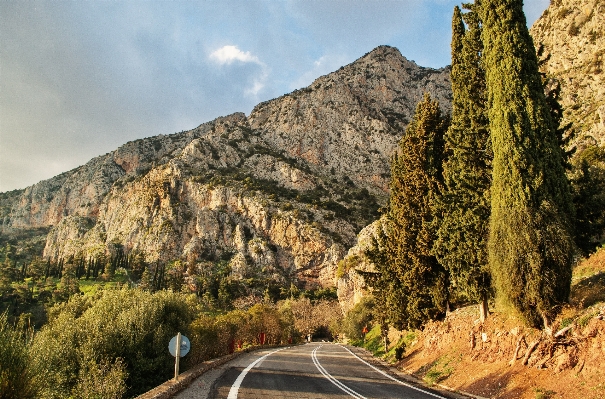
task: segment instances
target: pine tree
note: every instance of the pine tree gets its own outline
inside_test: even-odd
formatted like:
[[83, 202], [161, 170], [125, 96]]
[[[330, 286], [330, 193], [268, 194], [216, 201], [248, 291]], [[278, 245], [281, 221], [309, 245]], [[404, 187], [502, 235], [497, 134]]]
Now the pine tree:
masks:
[[494, 157], [492, 179], [490, 233], [488, 247], [490, 268], [498, 296], [518, 310], [531, 325], [539, 326], [543, 320], [546, 329], [557, 306], [569, 298], [573, 247], [570, 222], [573, 212], [569, 186], [565, 174], [562, 150], [544, 93], [535, 49], [527, 28], [521, 0], [483, 0], [481, 4], [482, 38], [484, 47], [483, 60], [486, 76], [490, 129]]
[[384, 251], [385, 262], [377, 266], [381, 274], [380, 281], [386, 290], [383, 301], [385, 306], [389, 307], [389, 321], [397, 327], [418, 328], [428, 320], [439, 318], [444, 314], [447, 304], [447, 277], [445, 271], [431, 251], [436, 234], [434, 207], [434, 199], [439, 189], [442, 176], [443, 135], [447, 127], [447, 121], [441, 115], [438, 102], [432, 100], [427, 93], [424, 98], [417, 106], [414, 117], [399, 145], [398, 153], [394, 155], [391, 164], [391, 193], [389, 207], [385, 223], [385, 237], [381, 245]]
[[[446, 158], [443, 169], [445, 190], [439, 201], [442, 215], [434, 251], [439, 261], [448, 270], [452, 284], [458, 294], [469, 300], [479, 302], [481, 321], [487, 316], [487, 300], [491, 293], [491, 287], [487, 256], [488, 227], [490, 214], [489, 191], [491, 183], [491, 149], [488, 125], [486, 102], [485, 73], [482, 66], [481, 57], [483, 51], [479, 18], [473, 5], [465, 5], [471, 10], [463, 16], [459, 8], [455, 7], [452, 25], [452, 70], [451, 75], [453, 95], [452, 122], [445, 136]], [[468, 27], [466, 31], [463, 18]]]

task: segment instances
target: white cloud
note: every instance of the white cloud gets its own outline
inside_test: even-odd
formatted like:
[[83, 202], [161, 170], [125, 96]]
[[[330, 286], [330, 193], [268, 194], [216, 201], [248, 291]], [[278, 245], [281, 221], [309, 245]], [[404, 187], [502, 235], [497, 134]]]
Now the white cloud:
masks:
[[258, 76], [255, 78], [252, 87], [249, 88], [245, 90], [244, 94], [248, 96], [256, 97], [261, 90], [265, 87], [265, 84], [269, 74], [266, 68], [263, 68], [263, 72]]
[[252, 85], [244, 90], [244, 95], [255, 98], [258, 95], [260, 91], [264, 89], [269, 73], [268, 67], [264, 63], [260, 61], [258, 57], [248, 52], [241, 51], [237, 46], [230, 45], [226, 45], [214, 51], [210, 54], [209, 58], [221, 65], [229, 65], [236, 61], [244, 63], [251, 63], [259, 65], [261, 68], [257, 75], [250, 84]]
[[214, 60], [220, 64], [230, 64], [235, 61], [245, 62], [243, 63], [252, 62], [261, 65], [263, 65], [258, 58], [249, 52], [244, 52], [235, 46], [228, 45], [214, 51], [210, 55], [210, 59]]

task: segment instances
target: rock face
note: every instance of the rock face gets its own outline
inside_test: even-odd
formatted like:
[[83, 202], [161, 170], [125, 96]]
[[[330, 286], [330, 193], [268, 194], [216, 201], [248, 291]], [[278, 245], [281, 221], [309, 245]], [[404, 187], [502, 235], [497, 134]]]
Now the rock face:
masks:
[[260, 276], [282, 283], [294, 282], [302, 286], [335, 286], [337, 263], [354, 243], [358, 232], [378, 217], [377, 210], [388, 198], [389, 158], [412, 115], [416, 105], [426, 91], [439, 100], [444, 111], [449, 113], [451, 92], [448, 69], [422, 68], [407, 60], [394, 48], [382, 46], [335, 72], [319, 78], [308, 87], [258, 105], [249, 116], [238, 113], [203, 124], [190, 131], [148, 138], [127, 143], [111, 153], [95, 158], [85, 165], [25, 189], [0, 196], [1, 232], [51, 226], [43, 256], [55, 261], [73, 256], [91, 258], [109, 254], [116, 247], [142, 255], [147, 262], [166, 262], [179, 259], [195, 264], [210, 259], [229, 258], [232, 275], [242, 278]]
[[544, 71], [560, 81], [565, 120], [573, 123], [574, 128], [578, 134], [577, 141], [579, 148], [589, 145], [605, 145], [605, 74], [604, 70], [605, 44], [605, 0], [553, 0], [548, 8], [530, 30], [537, 48], [541, 43], [544, 47], [544, 55], [550, 57], [543, 67]]
[[289, 156], [304, 160], [311, 170], [319, 174], [328, 173], [347, 176], [356, 184], [367, 188], [373, 193], [384, 196], [388, 188], [389, 156], [402, 135], [424, 93], [428, 91], [439, 101], [445, 112], [451, 112], [451, 92], [448, 68], [440, 70], [421, 68], [402, 57], [396, 49], [389, 47], [380, 47], [355, 62], [342, 68], [337, 72], [318, 78], [308, 87], [276, 100], [260, 104], [254, 108], [249, 118], [250, 127], [264, 131], [263, 137], [272, 147], [285, 149]]
[[382, 228], [382, 218], [365, 227], [358, 235], [357, 244], [350, 248], [343, 260], [339, 262], [337, 288], [337, 292], [340, 304], [345, 313], [361, 300], [369, 291], [366, 283], [362, 275], [358, 271], [372, 272], [376, 271], [375, 266], [367, 256], [366, 251], [374, 249], [378, 238], [378, 234]]

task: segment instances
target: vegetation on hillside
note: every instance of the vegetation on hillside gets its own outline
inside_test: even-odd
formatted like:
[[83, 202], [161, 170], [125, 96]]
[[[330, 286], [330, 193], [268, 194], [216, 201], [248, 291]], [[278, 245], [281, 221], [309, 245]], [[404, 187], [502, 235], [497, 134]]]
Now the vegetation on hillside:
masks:
[[[480, 302], [480, 319], [485, 322], [488, 300], [501, 299], [511, 314], [519, 315], [530, 327], [545, 328], [550, 335], [553, 319], [556, 327], [582, 326], [597, 314], [593, 306], [602, 302], [603, 273], [587, 277], [571, 287], [573, 260], [598, 248], [605, 228], [605, 152], [593, 146], [570, 158], [557, 83], [539, 72], [539, 62], [526, 27], [521, 1], [486, 0], [454, 9], [452, 47], [453, 115], [442, 115], [438, 103], [425, 94], [391, 161], [390, 196], [375, 245], [363, 255], [375, 263], [376, 271], [361, 272], [374, 291], [343, 316], [333, 288], [302, 291], [287, 272], [272, 274], [254, 270], [236, 276], [229, 264], [235, 252], [227, 248], [182, 259], [148, 263], [143, 253], [127, 252], [118, 244], [111, 244], [103, 255], [52, 260], [41, 258], [46, 228], [0, 234], [0, 398], [133, 397], [171, 378], [173, 360], [166, 349], [167, 341], [179, 331], [190, 337], [193, 347], [182, 368], [253, 345], [292, 343], [313, 335], [331, 338], [340, 335], [394, 359], [400, 359], [421, 328], [444, 317], [452, 308]], [[241, 162], [234, 166], [184, 169], [186, 178], [201, 184], [234, 186], [251, 195], [261, 195], [324, 232], [329, 230], [320, 224], [337, 216], [359, 229], [378, 217], [378, 199], [366, 189], [357, 188], [348, 176], [319, 176], [313, 190], [295, 190], [248, 173]], [[247, 146], [248, 136], [259, 133], [239, 125], [243, 138], [227, 142], [248, 156], [267, 155], [303, 172], [312, 173], [294, 159], [262, 145]], [[425, 376], [435, 383], [450, 373], [450, 359], [429, 366]], [[359, 259], [354, 256], [339, 265], [339, 278], [356, 266]], [[390, 343], [389, 327], [409, 330]], [[556, 341], [550, 340], [544, 350], [550, 362]], [[253, 234], [244, 226], [243, 238], [252, 243]], [[334, 241], [343, 242], [337, 232], [330, 232]], [[212, 160], [221, 158], [212, 147]]]
[[0, 382], [2, 389], [1, 398], [85, 398], [96, 397], [111, 398], [132, 397], [145, 392], [171, 378], [175, 361], [167, 350], [168, 342], [178, 331], [191, 338], [192, 350], [183, 361], [182, 371], [200, 362], [253, 345], [271, 345], [297, 342], [308, 336], [318, 335], [330, 340], [340, 330], [339, 322], [342, 317], [340, 307], [334, 299], [326, 299], [326, 293], [292, 293], [291, 298], [277, 302], [258, 300], [251, 301], [233, 310], [207, 306], [194, 294], [187, 294], [170, 290], [151, 291], [125, 287], [100, 290], [91, 295], [72, 295], [67, 302], [58, 303], [48, 308], [48, 322], [35, 334], [26, 314], [22, 314], [17, 323], [9, 323], [7, 312], [0, 315]]

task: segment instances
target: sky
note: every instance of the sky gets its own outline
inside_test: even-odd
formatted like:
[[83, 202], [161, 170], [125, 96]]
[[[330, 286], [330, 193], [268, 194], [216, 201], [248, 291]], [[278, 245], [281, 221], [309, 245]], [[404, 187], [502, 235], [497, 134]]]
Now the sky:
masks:
[[[422, 66], [439, 68], [449, 64], [452, 9], [460, 1], [444, 0], [262, 0], [108, 0], [72, 1], [2, 0], [0, 4], [0, 192], [23, 188], [84, 164], [92, 158], [112, 151], [130, 140], [192, 129], [205, 122], [236, 112], [250, 113], [255, 105], [311, 84], [315, 79], [356, 60], [379, 45], [390, 45], [398, 48], [404, 56]], [[550, 0], [525, 0], [524, 9], [530, 26], [548, 6]]]

